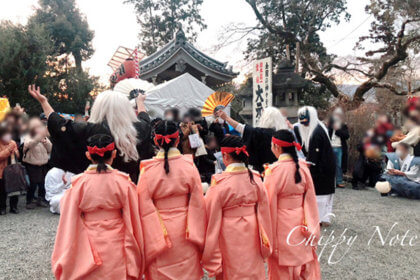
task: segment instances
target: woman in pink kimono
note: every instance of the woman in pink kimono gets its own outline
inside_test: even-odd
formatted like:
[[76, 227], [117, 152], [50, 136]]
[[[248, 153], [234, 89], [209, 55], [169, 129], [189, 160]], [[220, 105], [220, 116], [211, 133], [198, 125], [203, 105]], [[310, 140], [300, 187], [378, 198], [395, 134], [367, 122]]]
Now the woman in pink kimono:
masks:
[[205, 247], [202, 260], [204, 268], [208, 271], [210, 277], [217, 276], [217, 279], [237, 280], [250, 279], [261, 280], [265, 279], [264, 259], [271, 255], [271, 222], [267, 195], [259, 175], [249, 170], [247, 166], [248, 160], [248, 154], [242, 140], [235, 136], [228, 136], [221, 141], [221, 149], [223, 160], [227, 167], [225, 172], [213, 176], [212, 184], [206, 195], [206, 201], [208, 221]]
[[142, 222], [145, 244], [146, 268], [146, 280], [200, 280], [203, 274], [200, 261], [205, 239], [206, 221], [205, 205], [199, 173], [195, 166], [191, 155], [181, 155], [176, 148], [179, 143], [179, 132], [174, 122], [168, 121], [163, 121], [155, 128], [155, 143], [161, 150], [152, 160], [142, 161], [138, 186], [140, 205], [140, 214]]
[[269, 280], [285, 279], [296, 280], [316, 280], [321, 279], [319, 262], [316, 253], [316, 246], [320, 233], [317, 205], [313, 182], [308, 168], [305, 162], [298, 160], [296, 149], [301, 150], [300, 145], [295, 142], [294, 136], [289, 130], [280, 130], [274, 133], [272, 140], [272, 152], [278, 158], [277, 162], [269, 166], [265, 173], [265, 185], [267, 189], [269, 199], [273, 233], [273, 253], [269, 260]]
[[66, 191], [61, 201], [61, 215], [52, 256], [52, 269], [57, 280], [68, 280], [139, 279], [143, 272], [144, 262], [142, 232], [138, 210], [138, 200], [135, 186], [130, 180], [128, 175], [110, 167], [116, 155], [115, 145], [111, 136], [105, 135], [94, 135], [88, 139], [88, 150], [86, 154], [93, 164], [83, 173], [72, 178], [71, 188]]

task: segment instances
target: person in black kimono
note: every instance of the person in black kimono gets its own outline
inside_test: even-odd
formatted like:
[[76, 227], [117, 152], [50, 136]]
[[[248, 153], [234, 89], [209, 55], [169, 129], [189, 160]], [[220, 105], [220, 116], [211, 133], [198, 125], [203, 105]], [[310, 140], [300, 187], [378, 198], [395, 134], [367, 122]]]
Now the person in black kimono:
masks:
[[51, 154], [50, 165], [76, 174], [83, 172], [88, 167], [89, 162], [85, 156], [87, 144], [87, 139], [91, 136], [97, 134], [107, 134], [114, 137], [116, 146], [118, 151], [116, 160], [114, 160], [113, 167], [129, 174], [133, 182], [137, 182], [139, 171], [139, 164], [140, 160], [151, 158], [155, 154], [150, 139], [151, 130], [150, 119], [144, 107], [144, 102], [145, 96], [140, 94], [137, 100], [137, 105], [138, 115], [136, 116], [131, 104], [126, 96], [120, 93], [112, 91], [106, 91], [98, 95], [93, 105], [90, 120], [86, 123], [77, 123], [65, 119], [57, 114], [48, 102], [47, 98], [41, 94], [39, 87], [32, 85], [29, 88], [29, 92], [41, 105], [45, 114], [48, 119], [48, 128], [53, 146]]
[[225, 111], [220, 110], [215, 114], [224, 120], [229, 124], [237, 131], [239, 132], [250, 156], [249, 157], [249, 163], [253, 168], [261, 173], [264, 171], [264, 164], [268, 163], [270, 164], [278, 160], [271, 151], [271, 143], [274, 132], [281, 129], [288, 129], [286, 119], [278, 109], [273, 107], [266, 107], [264, 110], [258, 124], [258, 127], [253, 127], [249, 125], [239, 123], [227, 115]]
[[335, 180], [336, 162], [330, 139], [328, 135], [328, 131], [326, 127], [318, 118], [317, 112], [315, 108], [310, 106], [306, 106], [299, 109], [298, 113], [299, 123], [294, 129], [298, 140], [301, 144], [307, 161], [310, 166], [310, 170], [314, 184], [317, 197], [320, 221], [321, 225], [328, 226], [330, 223], [330, 217], [332, 214], [333, 198], [335, 191]]

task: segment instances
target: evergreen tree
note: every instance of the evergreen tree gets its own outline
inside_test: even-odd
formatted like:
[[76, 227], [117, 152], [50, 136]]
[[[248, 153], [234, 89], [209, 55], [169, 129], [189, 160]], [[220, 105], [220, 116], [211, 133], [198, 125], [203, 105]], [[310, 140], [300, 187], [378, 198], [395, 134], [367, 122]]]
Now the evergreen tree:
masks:
[[201, 31], [207, 27], [199, 13], [199, 9], [204, 0], [125, 0], [125, 3], [134, 4], [137, 15], [137, 20], [141, 27], [139, 35], [141, 49], [148, 55], [152, 54], [158, 49], [170, 41], [181, 24], [188, 39], [194, 42], [197, 36], [197, 31]]

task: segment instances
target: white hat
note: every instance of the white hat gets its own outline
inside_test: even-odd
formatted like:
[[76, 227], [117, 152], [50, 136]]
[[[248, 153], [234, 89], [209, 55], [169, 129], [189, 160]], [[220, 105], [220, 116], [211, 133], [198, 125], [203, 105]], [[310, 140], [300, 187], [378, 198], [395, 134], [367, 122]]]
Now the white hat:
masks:
[[375, 186], [376, 190], [380, 192], [381, 193], [386, 194], [390, 192], [391, 190], [391, 186], [388, 181], [384, 181], [382, 182], [377, 182]]

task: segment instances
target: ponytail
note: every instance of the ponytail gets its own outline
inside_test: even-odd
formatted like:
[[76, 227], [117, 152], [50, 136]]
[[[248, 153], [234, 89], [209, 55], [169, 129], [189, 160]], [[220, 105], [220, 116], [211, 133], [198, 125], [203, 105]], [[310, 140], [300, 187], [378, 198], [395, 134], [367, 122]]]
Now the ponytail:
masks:
[[300, 171], [299, 160], [297, 156], [296, 150], [293, 146], [293, 150], [292, 148], [291, 151], [287, 151], [287, 153], [289, 153], [295, 163], [296, 167], [295, 176], [295, 182], [296, 184], [301, 182], [302, 178], [301, 177]]
[[284, 153], [285, 153], [289, 154], [292, 158], [294, 162], [296, 167], [295, 176], [295, 182], [296, 184], [301, 182], [302, 178], [300, 173], [300, 169], [299, 160], [297, 154], [296, 149], [301, 149], [301, 146], [297, 143], [295, 142], [295, 138], [292, 132], [291, 132], [287, 130], [277, 130], [273, 135], [272, 142], [282, 147], [283, 154]]
[[156, 125], [155, 132], [155, 141], [158, 146], [164, 150], [164, 169], [166, 174], [168, 174], [170, 170], [168, 156], [170, 148], [175, 146], [175, 144], [179, 136], [177, 127], [175, 123], [171, 121], [161, 121]]

